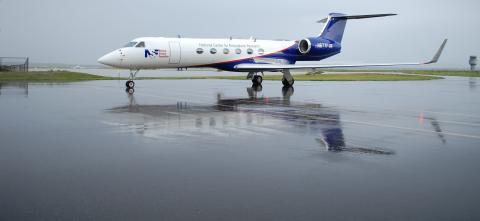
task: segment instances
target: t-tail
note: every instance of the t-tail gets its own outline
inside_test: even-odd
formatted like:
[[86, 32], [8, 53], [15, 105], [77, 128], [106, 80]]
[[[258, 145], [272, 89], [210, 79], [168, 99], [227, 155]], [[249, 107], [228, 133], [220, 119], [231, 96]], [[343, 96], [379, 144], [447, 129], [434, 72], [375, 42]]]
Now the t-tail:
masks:
[[344, 31], [346, 26], [347, 20], [352, 19], [360, 19], [380, 17], [393, 16], [397, 14], [382, 14], [360, 15], [347, 15], [339, 13], [330, 13], [328, 17], [317, 22], [320, 23], [326, 23], [323, 30], [319, 36], [321, 38], [322, 38], [334, 41], [340, 44], [343, 38]]

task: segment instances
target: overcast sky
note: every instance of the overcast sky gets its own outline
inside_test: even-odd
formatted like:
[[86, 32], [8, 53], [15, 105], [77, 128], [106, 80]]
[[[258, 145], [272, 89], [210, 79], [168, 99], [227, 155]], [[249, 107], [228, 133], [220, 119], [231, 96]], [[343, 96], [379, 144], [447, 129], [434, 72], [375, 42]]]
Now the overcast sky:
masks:
[[480, 55], [480, 15], [479, 10], [480, 0], [369, 0], [363, 1], [341, 0], [299, 0], [286, 2], [275, 0], [252, 0], [230, 1], [224, 0], [177, 0], [173, 1], [151, 0], [81, 0], [76, 1], [64, 0], [0, 0], [0, 56], [29, 56], [32, 63], [95, 64], [98, 57], [123, 45], [133, 38], [144, 36], [158, 36], [173, 37], [179, 34], [184, 37], [256, 37], [260, 39], [297, 39], [318, 34], [323, 26], [314, 22], [333, 12], [340, 12], [349, 14], [396, 13], [400, 15], [393, 17], [349, 21], [344, 36], [342, 53], [321, 62], [328, 63], [390, 62], [415, 61], [429, 59], [445, 38], [450, 39], [440, 63], [435, 67], [458, 68], [468, 68], [468, 55]]

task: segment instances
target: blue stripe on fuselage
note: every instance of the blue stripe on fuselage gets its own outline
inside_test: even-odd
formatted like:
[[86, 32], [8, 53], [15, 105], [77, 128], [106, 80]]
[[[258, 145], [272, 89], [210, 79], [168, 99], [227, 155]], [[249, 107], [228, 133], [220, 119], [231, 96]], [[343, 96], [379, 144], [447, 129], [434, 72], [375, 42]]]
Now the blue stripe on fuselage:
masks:
[[340, 53], [341, 49], [341, 45], [331, 40], [316, 37], [312, 38], [309, 38], [312, 44], [311, 49], [309, 53], [305, 55], [301, 54], [298, 49], [298, 43], [297, 43], [286, 49], [272, 54], [239, 60], [209, 65], [207, 66], [227, 71], [234, 71], [239, 72], [235, 68], [236, 65], [241, 64], [268, 64], [268, 62], [263, 62], [262, 59], [266, 60], [271, 59], [278, 59], [283, 61], [287, 64], [294, 64], [298, 61], [319, 61]]

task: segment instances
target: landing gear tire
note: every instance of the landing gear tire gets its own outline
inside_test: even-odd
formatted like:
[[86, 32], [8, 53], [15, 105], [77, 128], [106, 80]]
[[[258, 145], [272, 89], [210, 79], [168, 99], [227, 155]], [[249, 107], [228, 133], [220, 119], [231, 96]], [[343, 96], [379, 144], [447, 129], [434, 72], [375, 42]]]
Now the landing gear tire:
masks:
[[126, 92], [129, 94], [133, 94], [135, 92], [134, 88], [126, 88]]
[[283, 87], [282, 88], [282, 94], [284, 98], [288, 98], [292, 96], [294, 92], [294, 88], [290, 86], [285, 86]]
[[254, 77], [253, 75], [252, 81], [253, 85], [261, 85], [263, 81], [263, 77], [259, 75], [255, 75]]
[[293, 86], [294, 82], [294, 79], [292, 79], [291, 83], [287, 80], [284, 78], [282, 78], [282, 83], [285, 87], [289, 87]]
[[260, 84], [253, 84], [252, 87], [251, 87], [253, 91], [257, 92], [261, 92], [263, 89], [262, 85]]
[[132, 88], [133, 89], [135, 85], [134, 81], [130, 80], [126, 82], [126, 85], [127, 89]]

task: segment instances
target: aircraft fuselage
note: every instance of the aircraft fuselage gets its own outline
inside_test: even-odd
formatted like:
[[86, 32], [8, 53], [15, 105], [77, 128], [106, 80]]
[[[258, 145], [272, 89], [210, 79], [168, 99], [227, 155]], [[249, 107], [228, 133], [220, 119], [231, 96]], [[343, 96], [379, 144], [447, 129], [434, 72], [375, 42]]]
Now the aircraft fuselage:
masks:
[[114, 67], [133, 70], [140, 69], [153, 69], [172, 68], [195, 67], [209, 67], [231, 71], [240, 71], [234, 68], [236, 64], [295, 64], [296, 61], [318, 61], [334, 55], [340, 52], [341, 48], [340, 44], [326, 39], [317, 38], [307, 38], [310, 42], [308, 52], [302, 53], [299, 49], [299, 41], [279, 40], [233, 39], [209, 39], [187, 38], [142, 37], [133, 40], [125, 47], [120, 48], [111, 52], [99, 59], [100, 62]]

